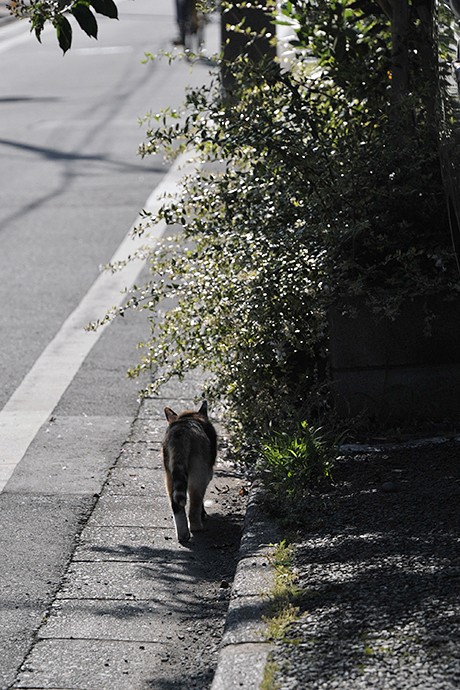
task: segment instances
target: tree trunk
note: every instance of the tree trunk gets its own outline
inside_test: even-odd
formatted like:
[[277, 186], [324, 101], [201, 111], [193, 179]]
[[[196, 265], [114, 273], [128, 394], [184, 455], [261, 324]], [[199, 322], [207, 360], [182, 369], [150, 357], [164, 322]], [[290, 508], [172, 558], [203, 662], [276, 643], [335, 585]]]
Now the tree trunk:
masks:
[[[249, 0], [241, 4], [235, 0], [233, 4], [223, 5], [221, 16], [221, 35], [223, 51], [222, 72], [223, 87], [230, 90], [233, 85], [233, 79], [231, 71], [231, 66], [237, 58], [245, 53], [252, 64], [259, 66], [267, 65], [276, 59], [276, 48], [273, 38], [277, 32], [272, 18], [267, 11], [267, 0]], [[249, 29], [255, 36], [251, 37], [245, 33], [232, 30], [231, 26], [237, 26], [244, 21], [244, 29]]]
[[409, 28], [410, 10], [408, 0], [398, 0], [393, 2], [392, 17], [392, 90], [394, 103], [397, 109], [399, 105], [408, 91], [409, 83], [409, 54], [408, 50]]
[[437, 50], [434, 23], [434, 15], [435, 11], [434, 0], [418, 0], [415, 4], [415, 8], [419, 22], [417, 49], [420, 59], [421, 69], [423, 84], [419, 85], [423, 90], [422, 95], [428, 118], [428, 122], [431, 122], [434, 127], [436, 126], [436, 116], [439, 86], [439, 76]]

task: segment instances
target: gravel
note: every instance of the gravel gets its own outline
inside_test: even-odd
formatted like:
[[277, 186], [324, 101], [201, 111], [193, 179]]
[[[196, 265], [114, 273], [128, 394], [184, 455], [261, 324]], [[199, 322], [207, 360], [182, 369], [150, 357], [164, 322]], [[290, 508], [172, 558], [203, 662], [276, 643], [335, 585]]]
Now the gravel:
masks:
[[460, 444], [453, 440], [419, 447], [384, 447], [349, 453], [338, 460], [333, 487], [324, 492], [309, 496], [301, 508], [304, 516], [295, 541], [294, 564], [301, 593], [299, 618], [289, 629], [285, 639], [277, 642], [272, 656], [278, 670], [276, 679], [280, 690], [384, 689], [403, 688], [430, 690], [448, 690], [460, 687], [460, 533], [459, 529], [460, 485]]

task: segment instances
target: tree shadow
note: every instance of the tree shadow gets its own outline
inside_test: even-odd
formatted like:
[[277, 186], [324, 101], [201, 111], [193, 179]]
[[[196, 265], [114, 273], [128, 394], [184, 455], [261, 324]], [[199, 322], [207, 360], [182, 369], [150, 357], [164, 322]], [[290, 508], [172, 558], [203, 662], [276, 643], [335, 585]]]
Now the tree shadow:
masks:
[[155, 677], [157, 678], [145, 682], [144, 687], [149, 690], [190, 690], [194, 689], [199, 690], [204, 690], [210, 686], [212, 682], [214, 673], [214, 669], [209, 668], [207, 669], [203, 669], [197, 672], [192, 672], [181, 678], [171, 678], [166, 675]]
[[8, 96], [0, 97], [0, 104], [17, 103], [26, 103], [47, 102], [56, 102], [62, 99], [55, 97], [45, 97], [47, 96], [39, 97], [35, 97], [25, 96]]
[[[175, 537], [167, 539], [164, 546], [157, 547], [145, 544], [138, 545], [122, 543], [115, 546], [92, 545], [88, 550], [96, 554], [106, 563], [117, 562], [135, 563], [137, 567], [136, 572], [139, 578], [153, 582], [158, 581], [175, 589], [177, 594], [178, 583], [215, 583], [220, 585], [224, 581], [232, 581], [237, 565], [242, 527], [242, 515], [224, 516], [217, 514], [211, 514], [206, 521], [203, 532], [195, 533], [187, 544], [177, 544]], [[176, 597], [169, 604], [174, 608], [180, 605], [180, 598]]]
[[[48, 185], [44, 191], [24, 201], [23, 205], [2, 219], [2, 231], [11, 223], [36, 212], [48, 203], [63, 196], [71, 188], [80, 176], [101, 175], [114, 172], [127, 176], [154, 171], [164, 173], [165, 169], [154, 164], [143, 165], [124, 160], [118, 160], [104, 154], [83, 154], [83, 150], [94, 150], [94, 142], [98, 140], [98, 136], [111, 125], [125, 106], [127, 99], [139, 89], [145, 86], [152, 78], [152, 73], [148, 70], [140, 73], [136, 78], [127, 80], [125, 74], [120, 75], [118, 83], [114, 88], [113, 97], [109, 103], [103, 96], [83, 107], [76, 114], [80, 121], [89, 120], [92, 124], [82, 129], [71, 151], [37, 146], [27, 142], [5, 139], [0, 140], [0, 147], [23, 152], [30, 160], [51, 161], [56, 164], [57, 183]], [[43, 96], [40, 100], [62, 100]], [[8, 102], [14, 102], [10, 96]], [[22, 100], [23, 96], [17, 97]]]
[[[387, 453], [373, 453], [343, 459], [336, 470], [336, 487], [327, 494], [311, 496], [304, 507], [302, 535], [296, 557], [302, 592], [300, 621], [291, 627], [287, 638], [299, 643], [299, 668], [309, 669], [302, 681], [319, 687], [328, 682], [353, 683], [353, 679], [378, 667], [391, 676], [418, 659], [418, 668], [428, 663], [441, 672], [443, 663], [452, 658], [452, 643], [460, 634], [460, 559], [459, 528], [460, 480], [457, 444], [447, 444], [441, 448], [393, 450]], [[282, 652], [290, 661], [289, 675], [296, 675], [293, 648]], [[458, 674], [460, 667], [457, 659], [454, 663]]]

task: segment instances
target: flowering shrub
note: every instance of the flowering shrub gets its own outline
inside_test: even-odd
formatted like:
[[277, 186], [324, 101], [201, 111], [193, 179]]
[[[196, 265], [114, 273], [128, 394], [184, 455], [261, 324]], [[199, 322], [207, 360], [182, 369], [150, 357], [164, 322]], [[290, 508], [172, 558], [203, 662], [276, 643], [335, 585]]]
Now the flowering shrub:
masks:
[[[154, 370], [150, 392], [157, 391], [165, 380], [202, 366], [211, 374], [207, 395], [222, 400], [239, 439], [257, 439], [280, 426], [295, 428], [300, 419], [322, 418], [329, 408], [327, 390], [328, 308], [352, 295], [364, 295], [374, 309], [393, 313], [402, 300], [416, 295], [458, 291], [457, 264], [451, 241], [437, 148], [419, 93], [409, 94], [402, 108], [415, 125], [400, 129], [394, 119], [388, 84], [388, 54], [379, 38], [377, 55], [372, 58], [372, 81], [381, 85], [374, 92], [364, 88], [356, 73], [360, 62], [349, 55], [353, 41], [344, 46], [342, 59], [322, 42], [318, 49], [319, 69], [311, 73], [311, 66], [301, 56], [294, 71], [283, 71], [274, 63], [256, 66], [242, 59], [231, 66], [235, 76], [232, 94], [223, 94], [218, 73], [209, 87], [189, 91], [183, 113], [167, 111], [149, 119], [147, 137], [141, 151], [143, 156], [161, 152], [172, 158], [180, 151], [194, 150], [204, 166], [184, 180], [181, 197], [165, 204], [157, 217], [183, 229], [179, 235], [150, 251], [152, 278], [148, 285], [135, 290], [126, 306], [150, 310], [152, 325], [151, 338], [143, 344], [141, 358], [132, 375], [146, 369]], [[307, 14], [297, 33], [302, 46], [315, 51], [314, 26], [307, 30]], [[373, 19], [362, 15], [354, 27], [370, 42]], [[291, 18], [296, 7], [312, 5], [337, 9], [343, 3], [287, 3]], [[336, 15], [344, 23], [348, 14]], [[363, 64], [368, 69], [371, 52]]]

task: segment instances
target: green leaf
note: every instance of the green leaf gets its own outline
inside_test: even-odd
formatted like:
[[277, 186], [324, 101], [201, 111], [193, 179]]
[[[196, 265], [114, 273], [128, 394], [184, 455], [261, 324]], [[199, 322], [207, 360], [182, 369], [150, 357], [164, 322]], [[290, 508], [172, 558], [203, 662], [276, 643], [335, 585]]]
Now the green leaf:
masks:
[[90, 3], [96, 12], [110, 18], [118, 19], [118, 10], [116, 5], [113, 0], [90, 0]]
[[41, 43], [41, 35], [44, 28], [44, 27], [43, 23], [39, 22], [38, 22], [31, 28], [33, 28], [35, 35], [38, 41]]
[[70, 49], [72, 42], [72, 28], [67, 18], [62, 15], [60, 15], [55, 24], [58, 42], [64, 54]]
[[92, 12], [88, 6], [82, 4], [78, 4], [73, 7], [71, 11], [78, 23], [82, 30], [90, 37], [97, 38], [98, 29], [97, 22]]

